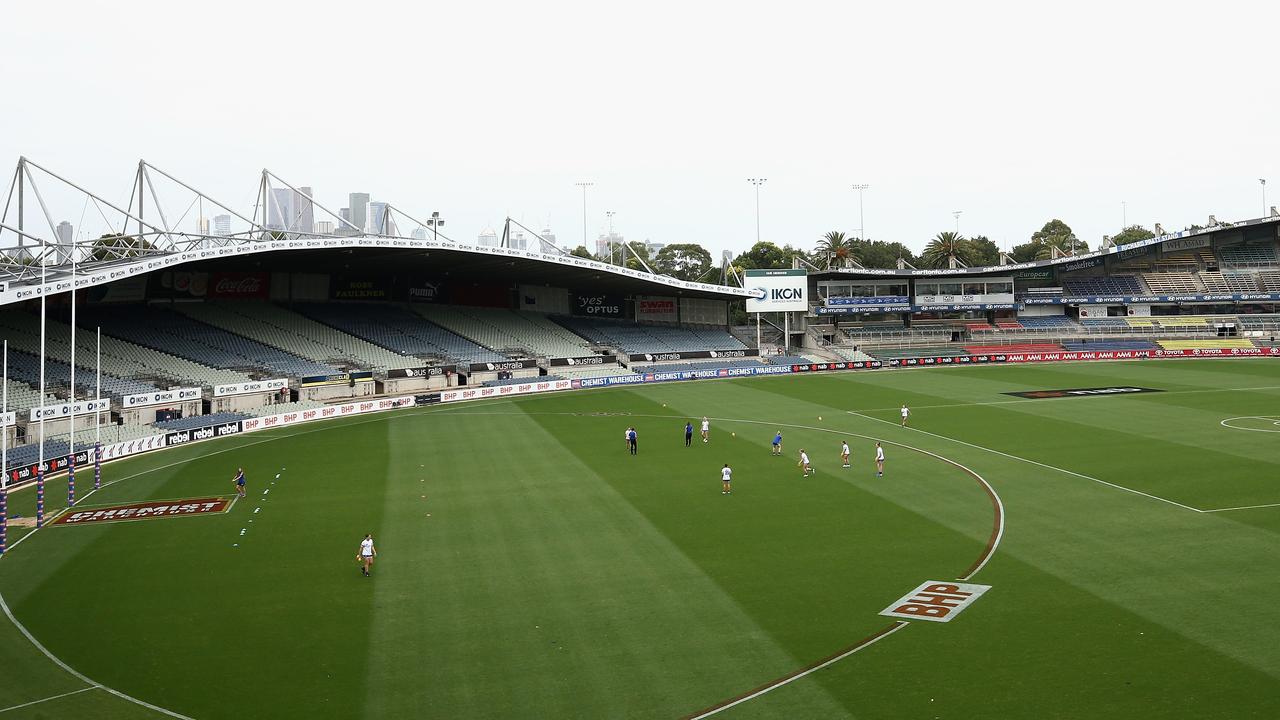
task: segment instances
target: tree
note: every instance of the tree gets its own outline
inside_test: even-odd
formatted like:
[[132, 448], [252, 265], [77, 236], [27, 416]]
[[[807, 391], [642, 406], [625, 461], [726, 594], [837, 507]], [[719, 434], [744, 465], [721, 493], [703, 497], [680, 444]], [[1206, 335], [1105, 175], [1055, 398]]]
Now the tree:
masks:
[[825, 262], [825, 266], [829, 269], [836, 264], [843, 264], [843, 260], [850, 259], [858, 261], [852, 250], [850, 239], [842, 231], [830, 231], [824, 235], [822, 239], [815, 248], [814, 257]]
[[1020, 245], [1014, 246], [1009, 254], [1014, 261], [1018, 263], [1029, 262], [1035, 260], [1042, 245], [1034, 242], [1029, 242]]
[[972, 255], [971, 264], [975, 266], [995, 266], [999, 265], [1000, 253], [998, 246], [984, 235], [968, 239]]
[[784, 249], [769, 241], [760, 241], [753, 245], [749, 250], [735, 258], [734, 263], [739, 267], [745, 269], [772, 269], [789, 268], [791, 264], [791, 255], [785, 252]]
[[1076, 254], [1088, 252], [1088, 245], [1077, 237], [1069, 226], [1058, 218], [1049, 221], [1038, 231], [1032, 234], [1031, 241], [1042, 247], [1037, 252], [1037, 256], [1049, 257], [1052, 253], [1052, 248], [1057, 248], [1061, 254]]
[[657, 255], [653, 264], [656, 271], [660, 273], [684, 280], [693, 281], [703, 278], [711, 268], [711, 255], [706, 249], [697, 244], [691, 243], [680, 243], [665, 246]]
[[900, 258], [914, 266], [919, 264], [918, 258], [902, 243], [872, 240], [852, 239], [849, 243], [854, 255], [865, 268], [884, 269], [895, 269]]
[[147, 254], [154, 247], [149, 241], [117, 233], [110, 233], [101, 236], [93, 242], [90, 260], [103, 260], [118, 259], [124, 257], [139, 257]]
[[967, 266], [971, 264], [973, 253], [969, 241], [957, 233], [948, 231], [940, 233], [927, 244], [921, 256], [922, 261], [926, 266], [936, 268], [954, 268], [962, 265]]
[[1116, 245], [1121, 245], [1150, 239], [1155, 237], [1155, 233], [1139, 225], [1135, 224], [1124, 228], [1121, 232], [1111, 238]]
[[652, 267], [652, 263], [650, 258], [647, 244], [642, 241], [628, 241], [626, 243], [628, 252], [619, 249], [619, 258], [623, 252], [626, 252], [626, 258], [625, 263], [626, 267], [636, 270], [645, 270], [645, 266], [635, 259], [637, 255]]
[[591, 253], [584, 245], [579, 245], [570, 252], [570, 255], [587, 259], [594, 259]]

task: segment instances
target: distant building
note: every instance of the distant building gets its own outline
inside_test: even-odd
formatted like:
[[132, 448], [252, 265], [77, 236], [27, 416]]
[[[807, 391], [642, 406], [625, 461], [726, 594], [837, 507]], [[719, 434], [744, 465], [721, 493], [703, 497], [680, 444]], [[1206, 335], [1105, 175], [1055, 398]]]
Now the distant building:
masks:
[[295, 193], [294, 199], [295, 205], [294, 209], [296, 226], [292, 229], [305, 233], [312, 233], [314, 226], [314, 214], [313, 189], [308, 186], [302, 186], [299, 193]]
[[[556, 235], [548, 228], [542, 231], [539, 235], [544, 242], [551, 247], [556, 247]], [[544, 245], [540, 243], [537, 250], [541, 251], [544, 249]]]
[[213, 234], [219, 236], [229, 236], [231, 233], [231, 216], [227, 214], [218, 215], [213, 218]]
[[358, 229], [362, 231], [366, 230], [367, 213], [370, 197], [368, 193], [349, 193], [349, 213], [347, 220]]
[[734, 253], [730, 250], [724, 250], [722, 253], [722, 259], [721, 266], [729, 265], [732, 261], [734, 257]]
[[208, 218], [204, 217], [199, 217], [197, 220], [197, 229], [199, 234], [204, 235], [209, 235], [210, 222]]
[[71, 245], [74, 241], [74, 229], [71, 223], [64, 220], [57, 225], [56, 230], [57, 239], [60, 244]]
[[332, 221], [315, 221], [313, 232], [319, 234], [334, 234], [335, 223]]
[[527, 239], [522, 230], [514, 230], [508, 235], [507, 242], [507, 247], [520, 250], [526, 250], [528, 244]]
[[420, 240], [425, 240], [428, 236], [428, 232], [426, 228], [420, 226], [412, 231], [411, 236], [413, 239]]
[[267, 228], [273, 230], [289, 230], [294, 216], [294, 192], [287, 188], [272, 188], [268, 200], [268, 217]]
[[660, 251], [666, 247], [666, 243], [659, 243], [646, 240], [645, 245], [650, 257], [655, 257]]
[[500, 237], [491, 229], [487, 229], [477, 236], [477, 244], [483, 246], [500, 246]]
[[394, 220], [388, 213], [388, 204], [384, 202], [370, 202], [368, 205], [370, 220], [368, 228], [370, 232], [389, 235], [393, 235], [397, 234]]
[[615, 232], [599, 235], [596, 244], [596, 256], [606, 258], [610, 256], [611, 251], [616, 254], [621, 251], [617, 248], [624, 243], [624, 239], [622, 235]]

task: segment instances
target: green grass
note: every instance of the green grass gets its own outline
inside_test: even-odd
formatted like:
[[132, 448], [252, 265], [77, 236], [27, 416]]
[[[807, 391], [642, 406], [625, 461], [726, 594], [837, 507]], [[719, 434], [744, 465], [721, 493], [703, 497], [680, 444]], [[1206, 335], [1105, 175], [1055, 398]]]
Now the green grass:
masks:
[[[1280, 502], [1280, 434], [1223, 428], [1225, 417], [1280, 414], [1280, 364], [1268, 359], [953, 368], [658, 385], [420, 409], [228, 438], [109, 465], [92, 504], [227, 494], [237, 464], [249, 471], [249, 496], [226, 515], [40, 530], [0, 560], [0, 591], [18, 619], [57, 657], [98, 683], [192, 717], [585, 717], [681, 717], [813, 663], [886, 627], [878, 611], [923, 581], [956, 579], [984, 553], [992, 528], [994, 507], [979, 482], [947, 459], [982, 475], [1004, 500], [1006, 532], [991, 561], [971, 580], [993, 588], [952, 623], [917, 622], [836, 664], [717, 715], [724, 718], [1075, 717], [1271, 718], [1280, 694], [1280, 607], [1273, 601], [1280, 582], [1280, 507], [1198, 512]], [[86, 685], [45, 658], [8, 623], [0, 623], [0, 709], [78, 690]], [[95, 689], [8, 712], [11, 717], [159, 717], [157, 713]], [[1131, 396], [1020, 401], [1004, 392], [1132, 384], [1165, 391]], [[372, 578], [360, 578], [354, 559], [358, 540], [371, 530], [381, 553]], [[711, 415], [712, 443], [683, 447], [684, 421]], [[876, 438], [886, 443], [888, 477], [876, 478], [871, 460]], [[818, 475], [803, 479], [794, 459], [800, 446], [809, 450]], [[640, 455], [627, 456], [622, 435], [629, 424], [639, 430]], [[851, 441], [854, 468], [842, 470], [837, 457], [840, 439]], [[720, 494], [719, 468], [734, 466], [734, 494]], [[913, 429], [896, 427], [897, 406], [913, 406]], [[14, 512], [30, 515], [31, 491], [11, 496]], [[770, 457], [769, 440], [782, 428], [786, 457]], [[50, 501], [66, 493], [60, 480], [50, 484]]]

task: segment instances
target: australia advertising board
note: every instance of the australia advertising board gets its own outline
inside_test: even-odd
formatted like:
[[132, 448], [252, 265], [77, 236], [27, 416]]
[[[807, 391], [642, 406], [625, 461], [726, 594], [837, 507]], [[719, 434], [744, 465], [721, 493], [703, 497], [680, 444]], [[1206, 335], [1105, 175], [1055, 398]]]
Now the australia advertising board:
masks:
[[803, 269], [765, 269], [761, 270], [745, 270], [745, 286], [752, 294], [746, 300], [746, 311], [756, 313], [763, 312], [808, 311], [807, 292], [807, 272]]

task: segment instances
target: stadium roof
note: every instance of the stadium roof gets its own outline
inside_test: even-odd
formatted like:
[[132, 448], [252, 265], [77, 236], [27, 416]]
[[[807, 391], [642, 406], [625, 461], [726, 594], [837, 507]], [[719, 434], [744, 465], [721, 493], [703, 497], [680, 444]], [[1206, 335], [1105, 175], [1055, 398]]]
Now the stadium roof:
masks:
[[1099, 266], [1109, 257], [1122, 254], [1141, 254], [1158, 249], [1173, 251], [1209, 246], [1214, 240], [1214, 236], [1233, 231], [1271, 226], [1272, 230], [1269, 236], [1274, 239], [1280, 226], [1280, 217], [1271, 216], [1227, 224], [1221, 224], [1198, 230], [1169, 233], [1146, 240], [1098, 250], [1092, 252], [1052, 259], [1002, 265], [960, 268], [926, 269], [877, 269], [843, 268], [811, 272], [809, 276], [821, 279], [895, 277], [907, 278], [941, 276], [968, 276], [1002, 274], [1031, 269], [1052, 268], [1067, 271]]

